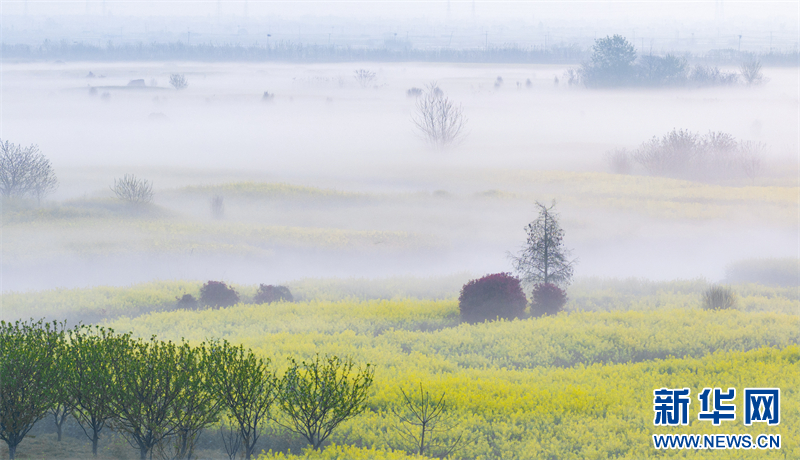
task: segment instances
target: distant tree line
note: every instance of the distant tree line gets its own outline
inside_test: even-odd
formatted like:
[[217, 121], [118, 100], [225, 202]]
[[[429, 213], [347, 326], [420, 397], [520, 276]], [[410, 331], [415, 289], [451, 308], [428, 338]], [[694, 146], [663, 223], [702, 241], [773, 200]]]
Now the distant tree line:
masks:
[[[275, 43], [245, 45], [230, 43], [185, 44], [181, 42], [163, 43], [137, 43], [115, 44], [109, 40], [104, 46], [78, 42], [44, 40], [42, 44], [33, 46], [24, 44], [2, 44], [3, 59], [62, 59], [103, 61], [156, 60], [229, 61], [308, 61], [312, 62], [395, 61], [501, 63], [535, 63], [578, 64], [588, 59], [593, 51], [574, 44], [565, 44], [546, 46], [522, 46], [514, 44], [474, 48], [445, 48], [383, 47], [358, 47], [343, 45], [326, 45], [294, 43], [289, 41], [279, 41]], [[727, 65], [756, 60], [771, 66], [800, 66], [800, 53], [796, 49], [788, 51], [772, 50], [766, 53], [756, 53], [731, 49], [717, 49], [698, 55], [680, 54], [692, 63], [711, 65]]]
[[67, 330], [63, 323], [32, 321], [0, 322], [0, 438], [7, 443], [10, 459], [16, 458], [18, 446], [38, 421], [50, 415], [54, 417], [60, 438], [61, 427], [68, 416], [73, 416], [91, 442], [93, 455], [98, 455], [98, 443], [106, 428], [119, 432], [140, 454], [141, 458], [191, 459], [199, 432], [224, 420], [230, 428], [225, 446], [231, 459], [240, 453], [247, 460], [254, 455], [256, 443], [270, 421], [301, 436], [314, 448], [319, 448], [338, 425], [364, 411], [375, 371], [369, 364], [358, 366], [350, 359], [326, 356], [299, 362], [291, 358], [281, 378], [269, 360], [257, 356], [250, 350], [223, 340], [212, 340], [194, 346], [187, 343], [133, 338], [129, 332], [121, 334], [102, 327], [81, 325]]
[[[578, 68], [569, 69], [563, 74], [569, 85], [582, 84], [589, 88], [691, 86], [696, 87], [730, 85], [741, 83], [750, 86], [767, 82], [762, 73], [762, 56], [751, 53], [716, 53], [716, 59], [694, 59], [688, 54], [668, 53], [664, 55], [644, 54], [638, 55], [634, 46], [619, 34], [595, 40], [590, 57]], [[736, 64], [736, 71], [723, 70], [716, 66], [711, 66], [709, 62]], [[786, 64], [797, 64], [797, 52]], [[774, 64], [776, 54], [763, 55]], [[728, 56], [727, 60], [720, 62], [722, 56]]]
[[459, 49], [448, 48], [422, 49], [409, 47], [401, 48], [372, 48], [331, 45], [303, 44], [283, 41], [267, 45], [215, 44], [154, 43], [116, 44], [109, 42], [104, 46], [75, 42], [71, 43], [65, 40], [57, 42], [46, 40], [40, 45], [34, 46], [22, 44], [2, 44], [3, 59], [52, 59], [110, 61], [129, 61], [136, 60], [149, 61], [172, 60], [207, 61], [304, 61], [317, 62], [394, 61], [504, 63], [578, 63], [585, 55], [585, 51], [576, 45], [553, 46], [546, 48], [534, 46], [526, 47], [514, 45], [492, 46], [485, 48]]

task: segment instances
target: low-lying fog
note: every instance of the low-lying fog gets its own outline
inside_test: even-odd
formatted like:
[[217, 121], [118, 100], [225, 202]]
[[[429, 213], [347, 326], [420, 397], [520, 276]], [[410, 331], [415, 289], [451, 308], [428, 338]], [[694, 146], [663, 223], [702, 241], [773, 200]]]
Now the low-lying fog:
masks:
[[[310, 276], [436, 275], [468, 271], [475, 274], [512, 270], [508, 255], [524, 244], [524, 225], [535, 218], [533, 202], [557, 200], [567, 244], [579, 260], [576, 276], [630, 276], [664, 279], [698, 277], [721, 279], [727, 263], [750, 257], [794, 257], [798, 255], [798, 68], [765, 68], [766, 85], [695, 89], [590, 90], [566, 85], [565, 66], [379, 63], [312, 64], [70, 63], [4, 63], [2, 71], [2, 140], [27, 145], [36, 143], [53, 164], [61, 186], [39, 207], [47, 218], [4, 210], [2, 290], [133, 283], [157, 278], [222, 279], [238, 283], [272, 283]], [[631, 148], [676, 128], [700, 132], [717, 131], [768, 144], [764, 171], [751, 188], [747, 178], [707, 184], [591, 173], [609, 173], [603, 153], [615, 148]], [[411, 121], [416, 102], [405, 91], [434, 82], [465, 112], [467, 135], [461, 144], [441, 152], [427, 148]], [[117, 213], [109, 186], [126, 172], [153, 181], [156, 207], [138, 218]], [[244, 181], [293, 184], [331, 192], [250, 195], [221, 188], [191, 189]], [[208, 207], [211, 195], [225, 196], [225, 218], [213, 221]], [[189, 87], [179, 92], [169, 86], [169, 74], [185, 74]], [[353, 76], [357, 68], [376, 72], [375, 80], [362, 87]], [[140, 78], [144, 87], [126, 86]], [[337, 199], [331, 191], [350, 192]], [[339, 243], [324, 242], [333, 233]]]

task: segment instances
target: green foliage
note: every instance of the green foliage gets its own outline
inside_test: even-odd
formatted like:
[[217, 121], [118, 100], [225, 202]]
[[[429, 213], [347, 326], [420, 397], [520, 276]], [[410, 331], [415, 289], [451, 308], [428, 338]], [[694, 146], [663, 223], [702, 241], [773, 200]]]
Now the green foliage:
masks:
[[713, 310], [734, 309], [737, 305], [737, 297], [735, 292], [730, 287], [715, 285], [708, 288], [703, 294], [703, 308], [707, 310]]
[[252, 351], [240, 345], [236, 346], [223, 340], [211, 342], [206, 350], [208, 378], [213, 392], [220, 401], [229, 418], [234, 421], [244, 448], [244, 456], [247, 460], [253, 456], [256, 443], [264, 428], [265, 423], [270, 415], [270, 408], [277, 395], [278, 384], [277, 379], [269, 367], [269, 360], [255, 356]]
[[92, 443], [92, 454], [97, 458], [100, 433], [115, 414], [113, 407], [114, 395], [113, 389], [116, 383], [112, 363], [129, 352], [128, 348], [131, 343], [130, 334], [115, 334], [113, 330], [95, 326], [78, 326], [68, 332], [67, 360], [63, 385], [73, 409], [74, 416]]
[[354, 370], [355, 365], [351, 359], [342, 360], [335, 356], [326, 356], [321, 359], [318, 354], [313, 360], [302, 361], [299, 365], [294, 359], [290, 359], [290, 365], [281, 381], [278, 399], [281, 409], [286, 418], [281, 424], [290, 430], [303, 436], [314, 450], [320, 448], [322, 444], [333, 432], [336, 427], [346, 420], [356, 416], [366, 410], [368, 393], [374, 377], [374, 369], [369, 364]]
[[14, 459], [16, 455], [16, 448], [37, 422], [47, 415], [48, 410], [60, 403], [61, 392], [60, 388], [64, 370], [62, 356], [64, 349], [63, 324], [32, 321], [10, 323], [0, 320], [0, 438], [7, 443], [10, 458]]
[[174, 371], [184, 373], [186, 377], [183, 383], [183, 387], [174, 406], [175, 428], [174, 437], [169, 444], [163, 439], [156, 445], [164, 457], [177, 459], [192, 459], [197, 439], [201, 431], [219, 421], [219, 416], [223, 407], [221, 398], [214, 388], [214, 376], [210, 361], [209, 351], [205, 346], [193, 347], [186, 343], [181, 343], [180, 348], [178, 366]]
[[194, 350], [186, 343], [180, 345], [170, 342], [159, 341], [154, 337], [148, 340], [129, 341], [122, 349], [122, 353], [111, 361], [114, 377], [114, 384], [109, 390], [112, 394], [111, 408], [113, 412], [112, 427], [123, 434], [131, 445], [139, 449], [141, 460], [145, 460], [152, 449], [165, 439], [175, 435], [187, 415], [182, 410], [187, 404], [184, 398], [188, 391], [194, 390], [195, 376], [191, 375]]

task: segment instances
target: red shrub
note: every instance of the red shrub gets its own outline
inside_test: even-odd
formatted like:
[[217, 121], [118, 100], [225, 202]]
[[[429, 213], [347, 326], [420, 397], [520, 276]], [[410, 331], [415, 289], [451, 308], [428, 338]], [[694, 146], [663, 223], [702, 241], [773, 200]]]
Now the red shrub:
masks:
[[548, 283], [536, 285], [533, 291], [533, 298], [531, 308], [531, 316], [536, 317], [546, 315], [554, 315], [562, 311], [567, 299], [566, 292], [555, 285]]
[[527, 303], [525, 295], [522, 290], [519, 279], [507, 273], [498, 273], [485, 276], [479, 279], [473, 280], [463, 286], [459, 299], [459, 307], [462, 321], [473, 323], [500, 318], [510, 319], [522, 316]]
[[209, 281], [201, 287], [200, 294], [200, 301], [204, 306], [213, 307], [225, 307], [237, 304], [240, 300], [238, 295], [235, 290], [227, 286], [224, 282], [214, 281]]

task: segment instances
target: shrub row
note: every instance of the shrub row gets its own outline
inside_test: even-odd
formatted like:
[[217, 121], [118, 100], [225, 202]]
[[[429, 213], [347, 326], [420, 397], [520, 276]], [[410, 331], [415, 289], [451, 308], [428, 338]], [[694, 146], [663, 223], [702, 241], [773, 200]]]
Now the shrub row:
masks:
[[[528, 303], [519, 279], [507, 273], [497, 273], [488, 275], [471, 281], [464, 285], [459, 296], [459, 309], [462, 321], [472, 323], [501, 318], [506, 319], [523, 318]], [[530, 316], [536, 317], [546, 315], [552, 315], [562, 311], [567, 299], [566, 293], [556, 285], [549, 283], [542, 283], [535, 286], [533, 290], [533, 298], [530, 304]]]
[[[212, 308], [226, 307], [234, 305], [240, 302], [240, 296], [233, 288], [228, 286], [225, 282], [219, 281], [209, 281], [200, 288], [200, 301], [190, 294], [186, 294], [176, 298], [177, 302], [176, 307], [186, 309], [196, 309], [201, 306]], [[293, 303], [294, 299], [289, 289], [284, 286], [277, 286], [260, 284], [257, 292], [253, 298], [251, 303], [258, 304], [269, 303], [283, 301]]]
[[213, 340], [192, 346], [187, 343], [133, 338], [130, 333], [118, 334], [111, 329], [83, 325], [67, 330], [61, 322], [30, 321], [10, 323], [0, 321], [0, 437], [8, 446], [10, 458], [15, 459], [17, 447], [36, 423], [49, 413], [64, 414], [56, 419], [58, 430], [71, 413], [91, 441], [95, 457], [101, 429], [111, 426], [138, 449], [143, 460], [157, 451], [163, 458], [190, 459], [198, 436], [203, 429], [226, 418], [233, 427], [230, 448], [240, 449], [245, 458], [251, 458], [268, 419], [305, 438], [312, 447], [318, 448], [341, 422], [366, 410], [367, 392], [372, 383], [374, 373], [370, 365], [356, 367], [352, 360], [326, 356], [300, 362], [290, 359], [284, 377], [278, 377], [268, 360], [256, 356], [252, 351], [225, 341]]

